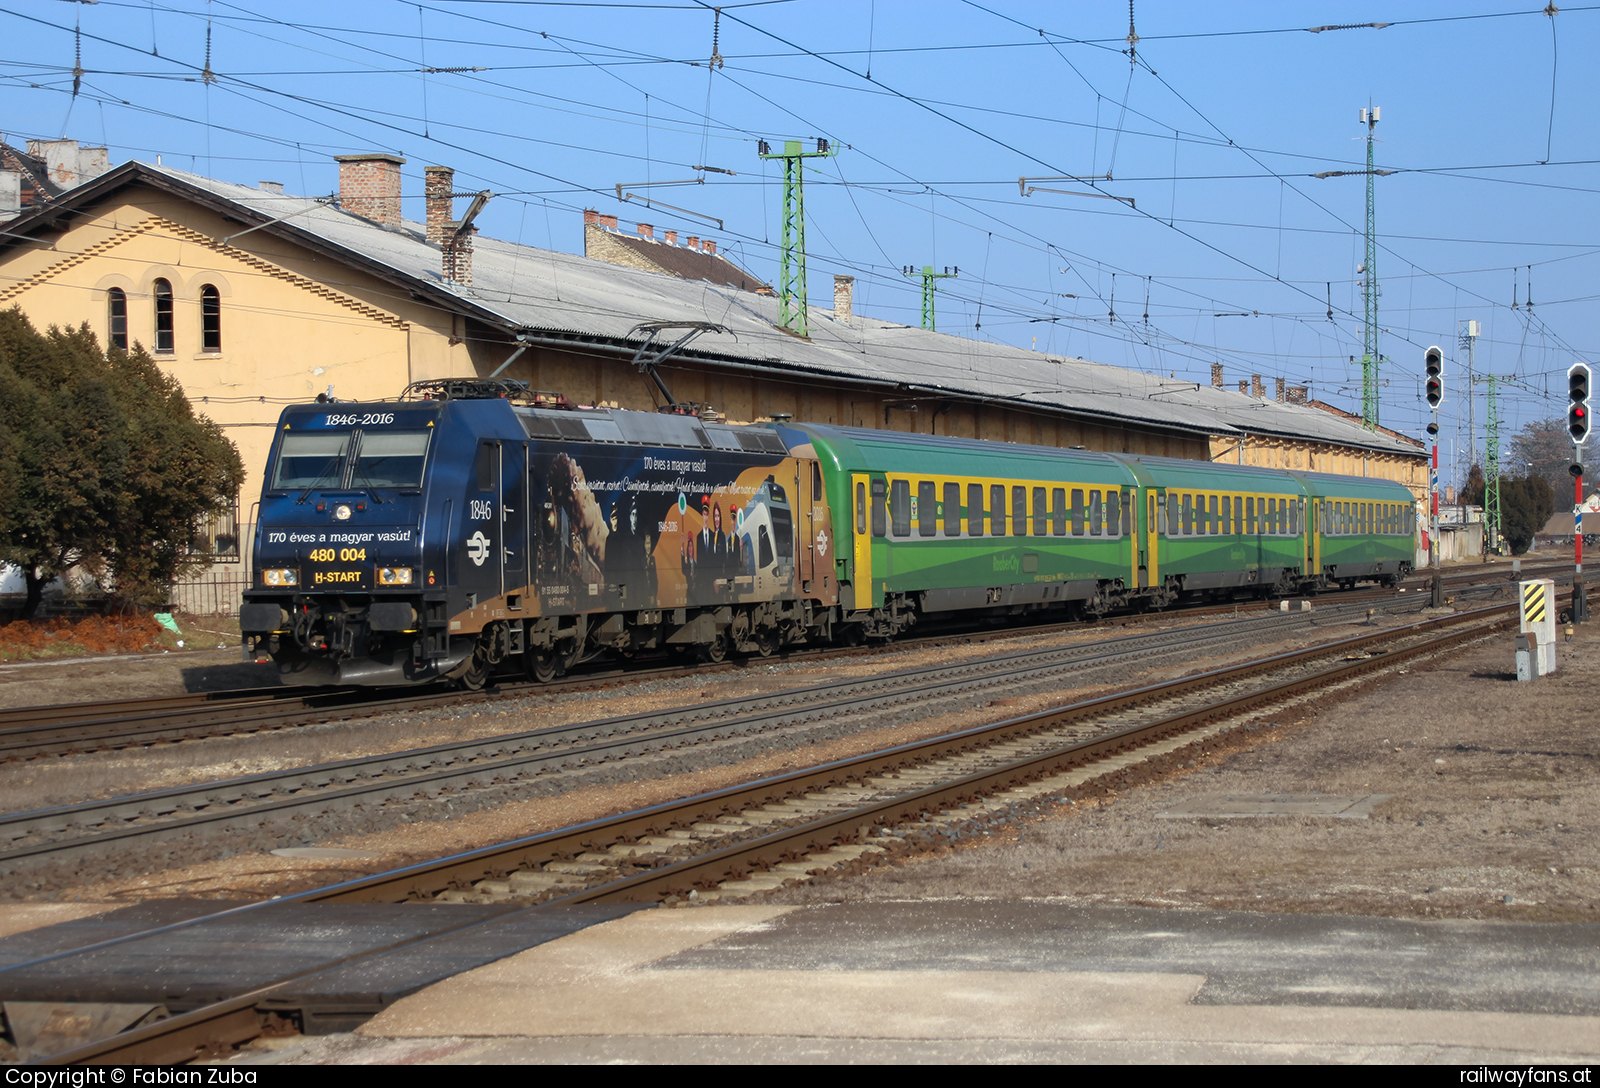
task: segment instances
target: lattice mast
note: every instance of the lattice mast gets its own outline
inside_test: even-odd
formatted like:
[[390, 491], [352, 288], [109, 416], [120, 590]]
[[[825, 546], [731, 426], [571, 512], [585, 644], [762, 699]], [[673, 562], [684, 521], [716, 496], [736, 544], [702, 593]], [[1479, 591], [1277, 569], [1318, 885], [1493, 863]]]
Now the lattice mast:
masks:
[[758, 143], [759, 158], [781, 160], [784, 165], [784, 181], [779, 292], [780, 324], [800, 336], [809, 336], [807, 302], [803, 178], [803, 159], [817, 157], [830, 157], [837, 154], [826, 139], [818, 138], [815, 151], [803, 151], [800, 140], [787, 140], [781, 152], [774, 153], [764, 139]]
[[925, 330], [936, 331], [935, 306], [936, 281], [945, 278], [955, 278], [959, 273], [959, 268], [945, 267], [943, 272], [936, 272], [931, 264], [923, 266], [920, 271], [909, 265], [903, 267], [902, 274], [907, 277], [920, 278], [922, 285], [921, 326]]
[[1365, 259], [1363, 265], [1364, 336], [1362, 366], [1362, 416], [1364, 427], [1375, 430], [1379, 425], [1379, 364], [1380, 360], [1378, 315], [1380, 291], [1376, 271], [1375, 182], [1376, 173], [1374, 167], [1375, 127], [1380, 118], [1380, 108], [1370, 105], [1360, 110], [1360, 119], [1368, 128], [1366, 139], [1366, 196]]
[[1485, 513], [1486, 557], [1491, 549], [1497, 550], [1503, 538], [1502, 511], [1500, 497], [1500, 422], [1497, 403], [1497, 382], [1504, 379], [1489, 373], [1482, 378], [1486, 386], [1486, 453], [1484, 469], [1485, 482], [1484, 505]]

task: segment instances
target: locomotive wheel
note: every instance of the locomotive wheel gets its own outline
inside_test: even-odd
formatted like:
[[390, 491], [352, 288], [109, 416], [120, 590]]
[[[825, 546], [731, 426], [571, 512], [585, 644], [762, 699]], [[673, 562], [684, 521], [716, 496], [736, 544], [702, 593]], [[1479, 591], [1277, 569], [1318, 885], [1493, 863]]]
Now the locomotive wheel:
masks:
[[728, 655], [728, 645], [726, 635], [719, 631], [710, 643], [697, 646], [697, 656], [701, 662], [715, 664], [724, 662]]
[[470, 691], [478, 691], [483, 689], [488, 681], [490, 668], [481, 650], [475, 650], [467, 670], [458, 680], [464, 688]]
[[777, 648], [778, 642], [776, 633], [770, 629], [764, 629], [757, 633], [756, 642], [759, 655], [764, 658], [773, 656]]
[[555, 678], [558, 672], [557, 658], [550, 650], [542, 650], [534, 649], [527, 652], [527, 673], [530, 678], [540, 683], [549, 683]]

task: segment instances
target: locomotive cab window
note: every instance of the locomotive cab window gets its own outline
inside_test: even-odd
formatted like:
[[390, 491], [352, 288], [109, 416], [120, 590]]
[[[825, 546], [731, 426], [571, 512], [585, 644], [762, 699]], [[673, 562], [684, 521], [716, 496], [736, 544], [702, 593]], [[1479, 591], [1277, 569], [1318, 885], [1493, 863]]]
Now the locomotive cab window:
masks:
[[[411, 489], [421, 488], [430, 432], [425, 431], [363, 432], [352, 474], [353, 486]], [[483, 447], [487, 451], [493, 447]]]
[[273, 475], [273, 489], [339, 488], [343, 482], [345, 458], [352, 435], [348, 432], [304, 432], [285, 434]]
[[494, 490], [498, 455], [498, 445], [486, 443], [480, 446], [476, 461], [476, 482], [477, 490], [486, 492]]

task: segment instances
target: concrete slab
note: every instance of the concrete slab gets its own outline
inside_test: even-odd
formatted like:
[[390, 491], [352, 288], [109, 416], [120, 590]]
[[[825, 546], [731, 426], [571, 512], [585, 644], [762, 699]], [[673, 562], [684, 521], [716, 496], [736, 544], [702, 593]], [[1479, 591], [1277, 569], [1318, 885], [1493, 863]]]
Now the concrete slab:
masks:
[[1392, 794], [1351, 795], [1301, 794], [1270, 794], [1232, 794], [1195, 798], [1156, 814], [1157, 819], [1225, 819], [1294, 816], [1367, 820], [1372, 809], [1383, 802], [1392, 799]]
[[[1442, 997], [1439, 1007], [1403, 1007], [1407, 996], [1387, 979], [1359, 994], [1328, 987], [1315, 1002], [1289, 978], [1270, 1001], [1248, 1000], [1269, 987], [1225, 986], [1205, 999], [1210, 972], [1193, 968], [1201, 959], [1224, 971], [1231, 960], [1276, 959], [1281, 947], [1253, 947], [1236, 915], [1190, 917], [1189, 936], [1215, 931], [1209, 945], [1172, 956], [1173, 916], [1200, 912], [1130, 912], [1151, 917], [1097, 918], [1102, 938], [1092, 955], [1068, 955], [1085, 937], [1062, 905], [961, 903], [867, 904], [804, 909], [750, 906], [643, 912], [597, 926], [454, 978], [403, 999], [361, 1028], [346, 1057], [297, 1060], [354, 1060], [370, 1044], [397, 1061], [403, 1044], [455, 1047], [425, 1060], [453, 1063], [568, 1060], [677, 1061], [759, 1059], [765, 1061], [1387, 1061], [1506, 1062], [1588, 1060], [1600, 1055], [1600, 1006], [1592, 968], [1574, 966], [1577, 1013], [1469, 1009]], [[1300, 936], [1307, 960], [1339, 959], [1328, 930], [1380, 919], [1327, 919]], [[1452, 945], [1462, 934], [1440, 927], [1421, 936], [1424, 945]], [[1465, 952], [1489, 945], [1500, 933], [1481, 933]], [[1393, 956], [1376, 941], [1365, 959]], [[462, 1040], [495, 1038], [499, 1044], [468, 1046]], [[1561, 935], [1568, 940], [1593, 940], [1587, 932]]]

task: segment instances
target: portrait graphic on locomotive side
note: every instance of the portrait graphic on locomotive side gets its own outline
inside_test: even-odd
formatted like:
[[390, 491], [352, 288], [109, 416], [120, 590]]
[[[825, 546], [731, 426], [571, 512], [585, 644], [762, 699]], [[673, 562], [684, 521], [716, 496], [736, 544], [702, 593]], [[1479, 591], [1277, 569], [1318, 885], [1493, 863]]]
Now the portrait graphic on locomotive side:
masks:
[[532, 587], [541, 614], [754, 603], [795, 595], [795, 528], [785, 481], [797, 478], [793, 458], [743, 456], [721, 451], [656, 450], [622, 446], [584, 446], [530, 451], [530, 496], [535, 517]]

